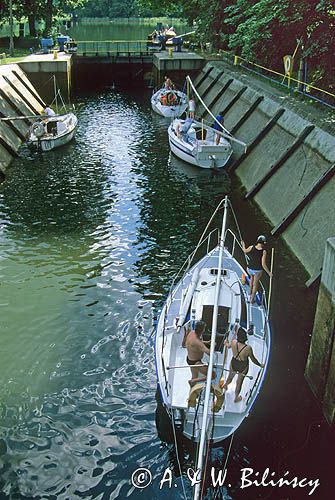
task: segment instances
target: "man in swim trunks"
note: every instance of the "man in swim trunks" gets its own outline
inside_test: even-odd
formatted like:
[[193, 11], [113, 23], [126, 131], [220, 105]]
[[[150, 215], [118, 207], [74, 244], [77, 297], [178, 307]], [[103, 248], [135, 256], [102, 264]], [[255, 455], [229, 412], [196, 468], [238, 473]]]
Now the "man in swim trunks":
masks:
[[233, 339], [231, 343], [225, 342], [226, 346], [232, 348], [233, 356], [231, 360], [230, 371], [226, 382], [223, 386], [223, 389], [227, 390], [228, 386], [232, 381], [236, 374], [238, 374], [235, 391], [235, 398], [234, 402], [237, 403], [242, 400], [240, 393], [244, 379], [248, 372], [249, 366], [249, 358], [257, 365], [263, 368], [264, 364], [260, 363], [254, 355], [252, 347], [246, 344], [247, 338], [247, 334], [243, 327], [239, 327], [237, 334], [237, 339]]
[[[205, 344], [209, 344], [211, 341], [203, 341], [202, 336], [205, 331], [206, 327], [206, 323], [202, 321], [197, 321], [194, 330], [185, 333], [185, 335], [182, 346], [187, 348], [187, 358], [186, 360], [191, 369], [192, 377], [189, 381], [190, 386], [193, 387], [196, 383], [205, 381], [207, 377], [208, 366], [200, 366], [204, 364], [202, 360], [203, 353], [209, 354], [210, 352], [208, 348]], [[216, 375], [213, 370], [212, 377], [213, 379]], [[199, 377], [199, 373], [203, 375]]]

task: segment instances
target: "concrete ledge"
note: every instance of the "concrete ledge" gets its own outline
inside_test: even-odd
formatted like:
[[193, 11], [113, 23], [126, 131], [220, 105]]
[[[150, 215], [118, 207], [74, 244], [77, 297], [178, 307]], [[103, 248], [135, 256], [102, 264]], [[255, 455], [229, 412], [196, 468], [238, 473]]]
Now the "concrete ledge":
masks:
[[175, 71], [179, 70], [183, 71], [190, 70], [199, 70], [203, 68], [205, 64], [205, 59], [198, 55], [194, 53], [190, 52], [172, 52], [171, 56], [165, 51], [153, 53], [153, 64], [157, 69], [159, 71], [163, 71], [170, 70]]

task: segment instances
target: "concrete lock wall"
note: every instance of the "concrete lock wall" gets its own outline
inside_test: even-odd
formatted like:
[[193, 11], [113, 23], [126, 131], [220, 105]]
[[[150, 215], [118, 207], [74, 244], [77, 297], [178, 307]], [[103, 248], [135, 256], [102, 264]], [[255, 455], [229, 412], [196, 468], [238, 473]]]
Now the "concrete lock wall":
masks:
[[65, 102], [70, 100], [72, 84], [72, 55], [66, 54], [59, 54], [55, 60], [52, 54], [46, 54], [44, 55], [33, 55], [28, 57], [19, 63], [20, 67], [27, 75], [32, 84], [41, 94], [46, 101], [51, 102], [54, 98], [55, 95], [54, 90], [53, 77], [55, 77], [57, 86]]
[[[21, 68], [16, 64], [10, 64], [0, 67], [0, 118], [30, 116], [40, 114], [43, 110], [44, 104], [38, 94]], [[0, 168], [3, 173], [13, 158], [17, 156], [17, 152], [21, 144], [25, 142], [28, 131], [33, 119], [27, 118], [18, 120], [14, 119], [9, 121], [0, 120]]]
[[[335, 194], [334, 161], [335, 141], [334, 137], [268, 96], [240, 81], [226, 69], [217, 68], [209, 62], [195, 80], [195, 85], [199, 84], [199, 92], [209, 109], [215, 114], [224, 110], [225, 126], [239, 139], [245, 142], [248, 146], [247, 154], [243, 154], [243, 148], [235, 147], [232, 168], [240, 178], [248, 193], [258, 204], [274, 226], [273, 232], [274, 236], [282, 235], [309, 274], [312, 280], [320, 274], [326, 238], [335, 235]], [[196, 113], [208, 121], [213, 121], [199, 102]], [[285, 223], [281, 225], [286, 216], [290, 216]], [[267, 128], [264, 134], [261, 138], [261, 131]], [[278, 162], [279, 168], [272, 169]], [[324, 183], [320, 182], [324, 175]], [[282, 158], [286, 152], [287, 158]]]
[[306, 367], [305, 375], [314, 393], [321, 402], [322, 400], [323, 411], [329, 423], [333, 424], [335, 420], [335, 346], [334, 341], [335, 333], [334, 329], [335, 321], [335, 238], [331, 238], [327, 241], [324, 259], [323, 269], [312, 336], [310, 350]]

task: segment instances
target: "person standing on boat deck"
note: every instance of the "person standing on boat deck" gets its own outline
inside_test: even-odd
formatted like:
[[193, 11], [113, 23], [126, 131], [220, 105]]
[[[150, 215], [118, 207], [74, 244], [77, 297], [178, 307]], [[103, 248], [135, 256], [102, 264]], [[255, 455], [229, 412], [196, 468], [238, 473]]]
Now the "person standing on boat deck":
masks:
[[57, 124], [54, 122], [56, 121], [48, 121], [48, 118], [56, 115], [55, 114], [54, 110], [49, 106], [51, 105], [47, 105], [44, 109], [44, 113], [46, 116], [43, 121], [46, 125], [46, 127], [47, 133], [56, 135], [55, 134], [55, 133], [57, 129]]
[[[204, 344], [209, 344], [211, 341], [203, 341], [202, 336], [206, 328], [206, 323], [202, 321], [197, 321], [194, 330], [185, 333], [182, 346], [187, 348], [187, 356], [186, 360], [191, 369], [192, 377], [189, 381], [191, 387], [197, 383], [206, 380], [208, 368], [207, 366], [196, 366], [199, 365], [203, 365], [202, 357], [204, 353], [210, 354], [208, 347]], [[213, 370], [212, 377], [213, 379], [216, 375]], [[199, 373], [204, 376], [199, 377]]]
[[[215, 118], [216, 118], [216, 122], [215, 120], [212, 126], [212, 128], [216, 131], [223, 132], [223, 127], [222, 129], [221, 125], [224, 126], [224, 114], [222, 110]], [[221, 134], [216, 134], [215, 137], [215, 141], [216, 145], [219, 145], [221, 136], [219, 135]]]
[[44, 109], [44, 115], [45, 113], [48, 117], [50, 116], [54, 116], [55, 114], [55, 113], [51, 107], [49, 106], [51, 105], [47, 105]]
[[195, 114], [196, 106], [195, 101], [193, 97], [192, 96], [189, 100], [189, 118], [195, 119]]
[[174, 89], [174, 85], [171, 79], [166, 76], [164, 78], [164, 86], [165, 90], [172, 90]]
[[257, 365], [263, 368], [264, 364], [260, 363], [254, 355], [252, 347], [246, 344], [247, 338], [247, 333], [243, 327], [239, 327], [237, 334], [237, 339], [233, 339], [230, 344], [227, 340], [224, 344], [229, 348], [231, 347], [233, 355], [231, 361], [229, 374], [226, 382], [223, 386], [223, 390], [227, 390], [228, 386], [232, 381], [236, 374], [238, 374], [235, 391], [235, 397], [234, 402], [237, 403], [243, 399], [240, 395], [241, 390], [244, 379], [248, 372], [249, 366], [249, 358]]
[[268, 267], [266, 263], [266, 257], [267, 253], [265, 249], [266, 241], [266, 237], [263, 235], [258, 236], [256, 244], [249, 246], [247, 249], [243, 240], [241, 242], [243, 253], [248, 254], [249, 260], [247, 271], [250, 276], [250, 282], [249, 286], [250, 292], [250, 299], [251, 303], [255, 303], [256, 292], [257, 294], [258, 283], [261, 277], [263, 268], [271, 278], [272, 274]]
[[178, 123], [176, 129], [176, 133], [178, 137], [188, 142], [187, 140], [187, 136], [188, 132], [191, 127], [193, 123], [193, 119], [191, 118], [187, 118], [183, 124], [180, 120]]

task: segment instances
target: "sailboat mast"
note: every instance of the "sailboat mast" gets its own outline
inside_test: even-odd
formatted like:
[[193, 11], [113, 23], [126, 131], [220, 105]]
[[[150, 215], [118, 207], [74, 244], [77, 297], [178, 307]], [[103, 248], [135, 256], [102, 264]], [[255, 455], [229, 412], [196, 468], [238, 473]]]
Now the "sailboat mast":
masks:
[[[197, 470], [200, 474], [200, 476], [203, 480], [203, 467], [206, 439], [208, 428], [208, 415], [210, 395], [211, 383], [214, 360], [215, 345], [218, 317], [218, 309], [221, 280], [221, 275], [226, 227], [228, 204], [228, 197], [225, 195], [224, 204], [224, 211], [219, 247], [219, 255], [214, 302], [213, 313], [209, 362], [207, 374], [202, 423], [198, 455]], [[196, 484], [194, 494], [194, 500], [198, 500], [200, 491], [201, 482]]]
[[217, 131], [224, 137], [225, 137], [231, 141], [235, 142], [242, 145], [242, 146], [246, 147], [246, 143], [237, 139], [234, 137], [232, 135], [217, 119], [209, 109], [195, 88], [191, 79], [188, 75], [186, 79], [192, 89], [193, 92], [199, 101], [204, 107], [208, 114], [213, 118], [214, 122], [218, 124], [222, 130], [223, 131]]
[[54, 92], [56, 108], [56, 114], [58, 114], [58, 104], [57, 93], [56, 78], [54, 74], [53, 76]]

